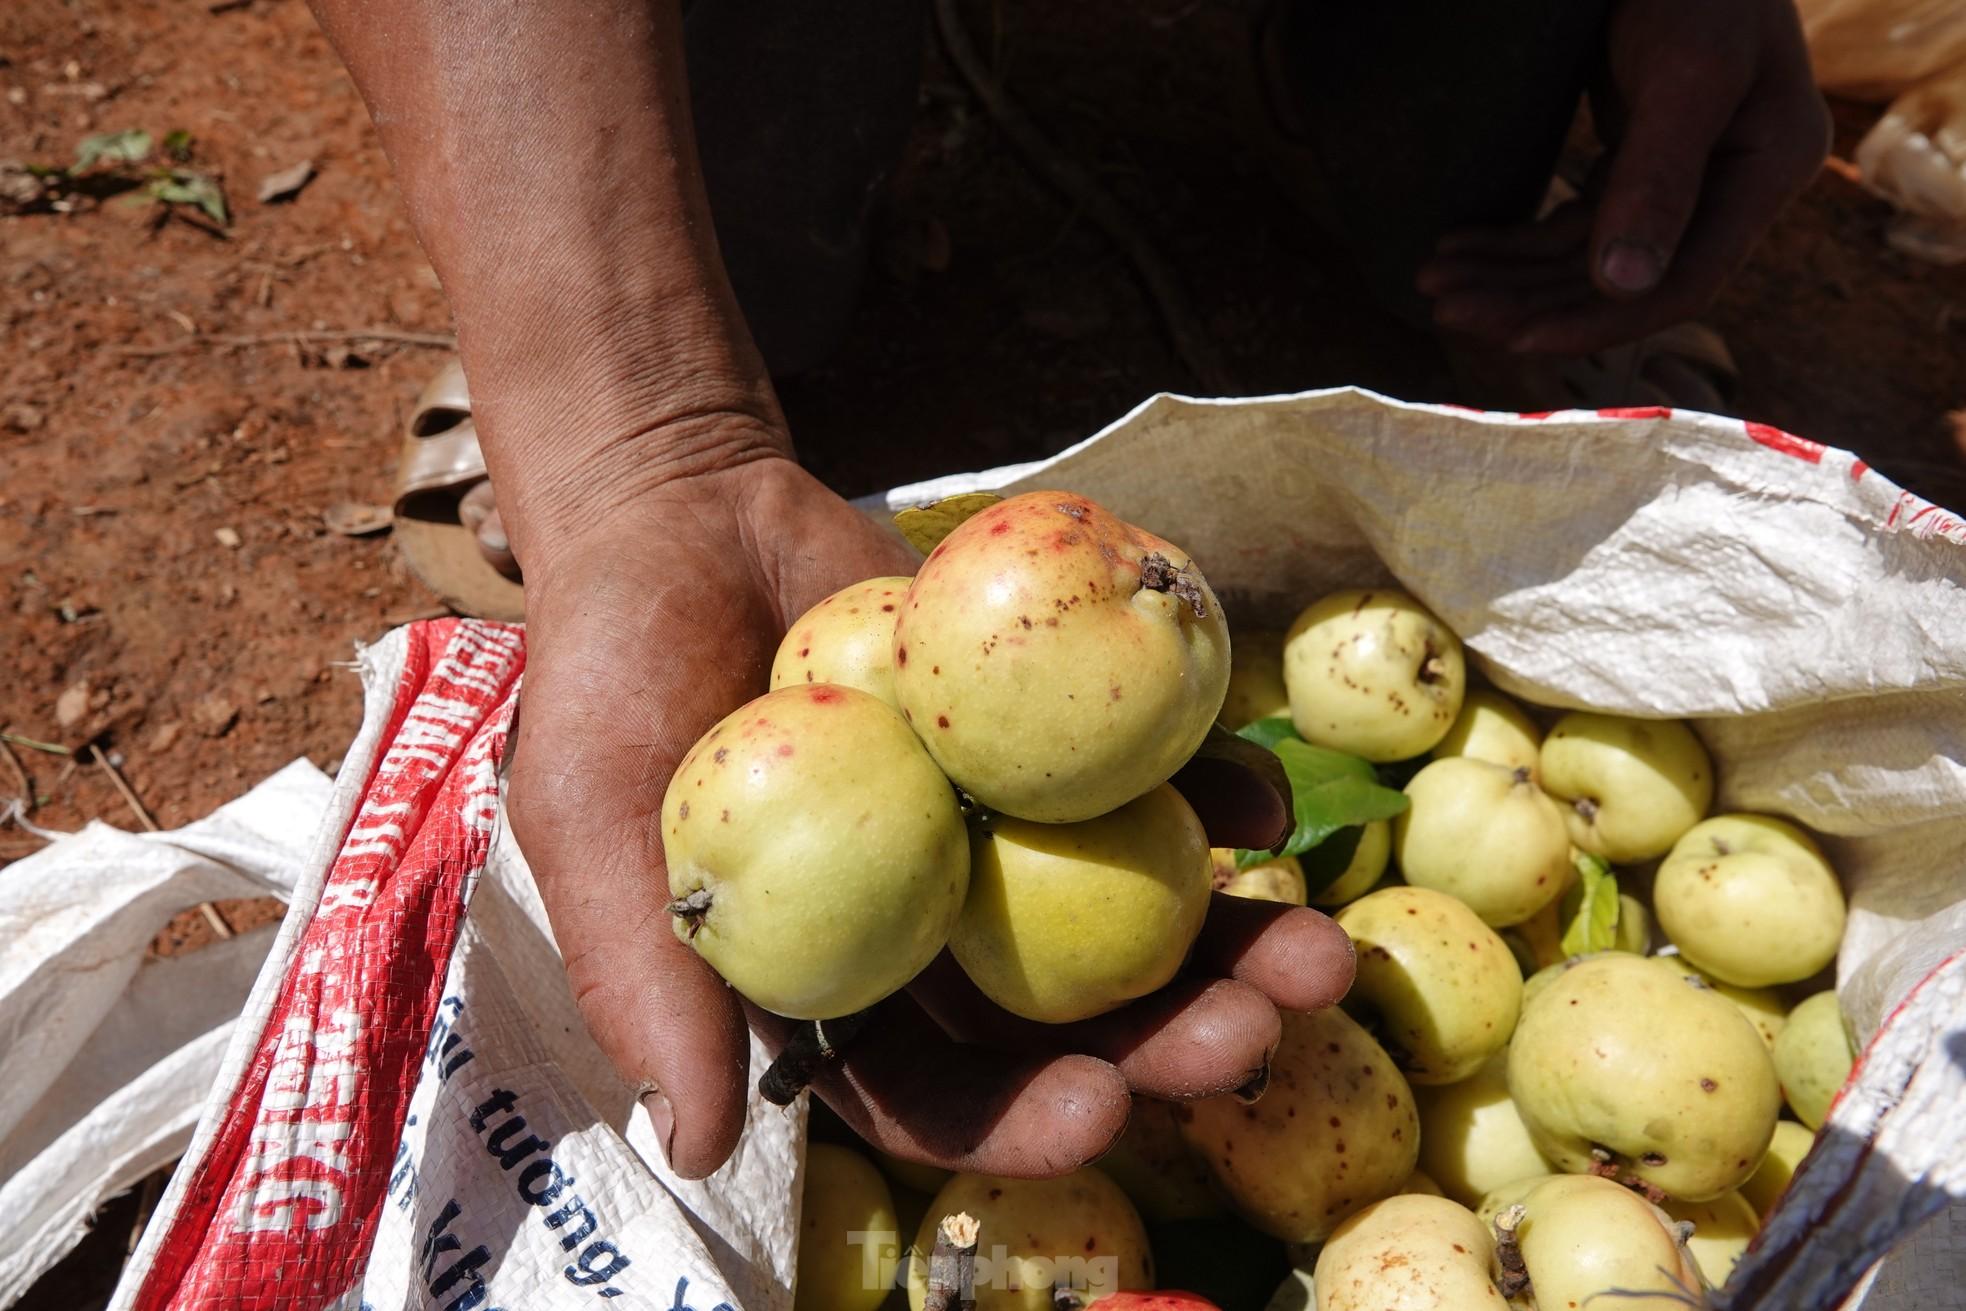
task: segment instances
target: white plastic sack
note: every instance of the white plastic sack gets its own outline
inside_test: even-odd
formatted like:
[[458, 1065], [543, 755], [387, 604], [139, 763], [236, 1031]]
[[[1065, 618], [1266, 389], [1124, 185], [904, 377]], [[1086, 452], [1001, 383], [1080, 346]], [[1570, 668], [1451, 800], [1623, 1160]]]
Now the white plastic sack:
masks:
[[210, 1093], [232, 1028], [275, 935], [270, 925], [181, 958], [147, 958], [147, 947], [167, 919], [206, 900], [287, 893], [299, 875], [332, 787], [326, 775], [299, 759], [209, 817], [173, 832], [132, 834], [97, 822], [0, 871], [0, 1306], [8, 1305], [77, 1241], [100, 1203], [178, 1157]]
[[[1834, 1305], [1881, 1253], [1966, 1191], [1966, 663], [1966, 526], [1841, 454], [1755, 424], [1655, 411], [1520, 418], [1393, 403], [1350, 390], [1238, 403], [1157, 399], [1056, 460], [892, 492], [896, 507], [964, 488], [1072, 487], [1191, 548], [1238, 623], [1277, 623], [1324, 589], [1397, 580], [1442, 614], [1499, 686], [1540, 703], [1692, 717], [1720, 766], [1722, 806], [1790, 815], [1824, 834], [1853, 899], [1839, 989], [1869, 1048], [1788, 1199], [1728, 1289], [1733, 1305], [1813, 1311]], [[754, 1103], [741, 1155], [709, 1182], [688, 1185], [666, 1174], [645, 1117], [581, 1030], [529, 875], [496, 830], [496, 771], [524, 655], [519, 629], [447, 620], [400, 631], [364, 654], [368, 718], [339, 778], [316, 855], [229, 1047], [216, 1093], [115, 1300], [117, 1308], [296, 1307], [651, 1307], [782, 1311], [790, 1305], [802, 1116]], [[1955, 1228], [1919, 1264], [1879, 1280], [1941, 1306], [1964, 1285]]]

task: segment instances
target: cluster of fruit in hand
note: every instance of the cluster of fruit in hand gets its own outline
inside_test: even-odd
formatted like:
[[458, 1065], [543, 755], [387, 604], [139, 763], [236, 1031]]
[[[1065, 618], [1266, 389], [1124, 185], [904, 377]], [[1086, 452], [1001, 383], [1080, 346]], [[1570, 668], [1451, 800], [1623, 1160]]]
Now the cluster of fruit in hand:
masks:
[[963, 521], [934, 548], [915, 577], [874, 579], [830, 596], [792, 625], [773, 665], [772, 690], [720, 721], [685, 755], [664, 797], [662, 825], [675, 931], [748, 1000], [787, 1018], [825, 1022], [863, 1010], [905, 985], [946, 946], [982, 993], [1023, 1018], [1058, 1024], [1099, 1014], [1169, 983], [1199, 932], [1211, 890], [1208, 842], [1196, 813], [1167, 782], [1212, 729], [1230, 672], [1229, 635], [1219, 603], [1185, 553], [1075, 494], [1040, 491], [1001, 501]]

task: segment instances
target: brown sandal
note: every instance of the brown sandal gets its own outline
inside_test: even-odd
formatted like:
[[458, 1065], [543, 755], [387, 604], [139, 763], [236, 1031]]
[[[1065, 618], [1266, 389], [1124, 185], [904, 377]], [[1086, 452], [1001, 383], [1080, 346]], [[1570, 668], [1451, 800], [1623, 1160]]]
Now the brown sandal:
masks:
[[523, 584], [499, 571], [481, 552], [475, 532], [459, 519], [459, 501], [488, 475], [471, 416], [469, 396], [461, 364], [453, 359], [430, 381], [419, 398], [404, 439], [397, 478], [394, 536], [405, 560], [415, 576], [460, 614], [512, 623], [524, 619]]

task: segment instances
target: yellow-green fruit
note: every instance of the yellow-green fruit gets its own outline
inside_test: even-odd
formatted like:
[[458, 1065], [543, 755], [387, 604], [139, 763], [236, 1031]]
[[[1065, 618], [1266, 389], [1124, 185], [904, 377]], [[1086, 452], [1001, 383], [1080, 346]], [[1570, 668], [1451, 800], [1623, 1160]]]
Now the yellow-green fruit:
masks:
[[1289, 1243], [1321, 1240], [1355, 1209], [1398, 1192], [1416, 1166], [1419, 1131], [1410, 1087], [1381, 1047], [1341, 1010], [1334, 1008], [1316, 1013], [1285, 1013], [1282, 1040], [1272, 1059], [1270, 1084], [1262, 1099], [1250, 1106], [1228, 1095], [1177, 1107], [1184, 1137], [1199, 1153], [1236, 1210], [1258, 1228]]
[[[1367, 823], [1360, 831], [1357, 842], [1343, 867], [1322, 889], [1309, 897], [1309, 904], [1325, 908], [1343, 905], [1369, 892], [1385, 872], [1391, 849], [1391, 828], [1389, 822], [1381, 820]], [[1321, 873], [1328, 868], [1320, 854], [1328, 843], [1312, 849], [1299, 858], [1300, 867], [1307, 865]]]
[[1773, 1046], [1773, 1059], [1787, 1103], [1798, 1119], [1811, 1129], [1820, 1128], [1832, 1102], [1848, 1078], [1856, 1055], [1833, 990], [1812, 995], [1794, 1007]]
[[1120, 1139], [1099, 1162], [1099, 1168], [1121, 1188], [1147, 1223], [1157, 1224], [1222, 1215], [1226, 1209], [1210, 1180], [1208, 1170], [1182, 1137], [1174, 1104], [1136, 1095], [1131, 1116]]
[[1707, 1200], [1737, 1187], [1750, 1176], [1767, 1148], [1780, 1107], [1780, 1091], [1767, 1047], [1744, 1015], [1725, 999], [1647, 958], [1608, 952], [1572, 963], [1535, 994], [1524, 1010], [1508, 1051], [1507, 1076], [1510, 1093], [1538, 1149], [1562, 1171], [1581, 1172], [1609, 1164], [1622, 1179], [1642, 1181], [1682, 1200]]
[[1437, 1181], [1420, 1169], [1415, 1169], [1399, 1190], [1399, 1194], [1413, 1194], [1444, 1198], [1445, 1192]]
[[1230, 673], [1230, 642], [1221, 607], [1186, 552], [1070, 492], [1040, 491], [1009, 498], [967, 519], [929, 555], [907, 593], [895, 633], [894, 688], [905, 715], [949, 778], [992, 811], [1038, 822], [1072, 822], [1105, 814], [1162, 784], [1192, 755], [1216, 720]]
[[1514, 954], [1527, 980], [1540, 971], [1561, 963], [1566, 958], [1561, 943], [1563, 927], [1559, 900], [1550, 903], [1527, 919], [1502, 931], [1501, 935]]
[[1431, 751], [1433, 758], [1466, 757], [1481, 760], [1511, 769], [1529, 769], [1533, 780], [1539, 767], [1541, 733], [1517, 704], [1493, 690], [1479, 688], [1467, 690], [1461, 710], [1445, 737]]
[[1452, 632], [1414, 599], [1396, 590], [1335, 592], [1300, 613], [1284, 639], [1284, 673], [1294, 725], [1305, 741], [1379, 762], [1402, 760], [1425, 753], [1444, 737], [1461, 709], [1466, 679], [1462, 645]]
[[1719, 980], [1745, 987], [1762, 987], [1804, 980], [1819, 972], [1834, 959], [1843, 933], [1847, 908], [1835, 875], [1813, 839], [1801, 829], [1775, 818], [1751, 815], [1716, 816], [1694, 827], [1679, 840], [1656, 874], [1653, 898], [1662, 929], [1688, 960]]
[[1477, 1217], [1485, 1227], [1491, 1226], [1496, 1216], [1509, 1208], [1521, 1202], [1536, 1188], [1551, 1179], [1565, 1177], [1548, 1171], [1544, 1171], [1513, 1180], [1490, 1191], [1484, 1195], [1476, 1209]]
[[863, 1009], [902, 987], [944, 947], [968, 885], [969, 843], [955, 795], [901, 717], [876, 697], [854, 689], [818, 684], [771, 691], [723, 719], [692, 747], [670, 781], [660, 814], [674, 931], [740, 993], [764, 1009], [796, 1019], [832, 1019]]
[[972, 981], [997, 1005], [1027, 1019], [1059, 1024], [1096, 1015], [1159, 988], [1172, 978], [1200, 930], [1211, 893], [1210, 850], [1199, 820], [1177, 791], [1166, 784], [1106, 815], [1072, 824], [1044, 824], [1006, 818], [973, 836], [969, 895], [949, 940], [950, 949]]
[[821, 600], [791, 625], [774, 658], [770, 679], [771, 689], [804, 684], [833, 684], [862, 690], [899, 709], [892, 680], [893, 635], [897, 613], [912, 579], [897, 576], [876, 578], [851, 585]]
[[1241, 870], [1236, 869], [1234, 848], [1215, 848], [1210, 851], [1212, 884], [1216, 890], [1240, 897], [1302, 906], [1306, 904], [1306, 890], [1303, 872], [1296, 857], [1281, 857]]
[[924, 1311], [928, 1259], [939, 1223], [949, 1214], [967, 1213], [979, 1222], [975, 1294], [977, 1311], [1055, 1311], [1054, 1288], [1065, 1286], [1090, 1301], [1124, 1290], [1144, 1290], [1153, 1287], [1153, 1263], [1141, 1219], [1120, 1189], [1096, 1168], [1085, 1167], [1055, 1179], [1031, 1180], [958, 1173], [937, 1193], [916, 1236], [907, 1270], [911, 1311]]
[[1290, 714], [1289, 700], [1283, 677], [1282, 636], [1273, 632], [1241, 633], [1234, 637], [1231, 658], [1231, 670], [1219, 718], [1226, 727], [1237, 730], [1265, 718], [1286, 717]]
[[1317, 1311], [1504, 1311], [1505, 1304], [1490, 1275], [1493, 1245], [1489, 1232], [1466, 1208], [1443, 1198], [1402, 1194], [1370, 1205], [1344, 1222], [1331, 1236], [1319, 1254], [1313, 1274]]
[[843, 1146], [809, 1143], [800, 1214], [795, 1290], [795, 1311], [874, 1311], [894, 1286], [900, 1251], [900, 1238], [892, 1197], [878, 1170], [861, 1155]]
[[1640, 955], [1646, 954], [1650, 948], [1652, 934], [1651, 915], [1642, 901], [1628, 893], [1621, 893], [1619, 897], [1619, 911], [1614, 933], [1614, 949]]
[[1490, 926], [1507, 927], [1527, 920], [1559, 897], [1573, 873], [1563, 811], [1530, 781], [1527, 773], [1468, 758], [1457, 757], [1434, 761], [1417, 773], [1405, 788], [1410, 804], [1394, 821], [1394, 852], [1406, 882], [1457, 897]]
[[952, 1171], [907, 1160], [890, 1153], [874, 1149], [874, 1154], [884, 1174], [898, 1186], [917, 1192], [932, 1195], [952, 1176]]
[[1674, 1221], [1690, 1222], [1694, 1227], [1684, 1246], [1707, 1282], [1716, 1288], [1722, 1286], [1760, 1228], [1759, 1216], [1739, 1192], [1729, 1192], [1717, 1198], [1698, 1203], [1669, 1200], [1662, 1207]]
[[1788, 1010], [1777, 993], [1769, 989], [1744, 988], [1725, 983], [1705, 973], [1680, 956], [1660, 956], [1653, 959], [1682, 975], [1702, 983], [1733, 1004], [1754, 1027], [1772, 1051], [1777, 1036], [1786, 1025]]
[[1421, 1167], [1438, 1182], [1444, 1194], [1468, 1207], [1478, 1206], [1486, 1195], [1514, 1180], [1554, 1171], [1535, 1145], [1507, 1090], [1506, 1055], [1497, 1055], [1469, 1078], [1448, 1086], [1415, 1088], [1421, 1129]]
[[1663, 856], [1681, 836], [1704, 816], [1714, 796], [1714, 771], [1704, 747], [1684, 723], [1674, 720], [1644, 720], [1587, 712], [1571, 712], [1553, 725], [1541, 748], [1541, 785], [1564, 804], [1571, 835], [1578, 847], [1615, 864], [1634, 863]]
[[1356, 947], [1356, 977], [1343, 1005], [1375, 1032], [1412, 1084], [1450, 1084], [1471, 1075], [1506, 1044], [1517, 1020], [1523, 983], [1517, 963], [1502, 940], [1463, 903], [1446, 894], [1419, 887], [1396, 887], [1374, 892], [1350, 904], [1335, 917]]
[[1816, 1139], [1813, 1131], [1794, 1121], [1784, 1120], [1779, 1122], [1767, 1153], [1754, 1173], [1738, 1191], [1764, 1220], [1780, 1199]]
[[[1521, 1200], [1522, 1211], [1514, 1222], [1515, 1239], [1530, 1282], [1527, 1299], [1518, 1304], [1542, 1311], [1683, 1304], [1700, 1289], [1699, 1273], [1661, 1212], [1637, 1194], [1607, 1179], [1586, 1175], [1565, 1175], [1543, 1181]], [[1507, 1225], [1507, 1211], [1497, 1217], [1497, 1224]]]

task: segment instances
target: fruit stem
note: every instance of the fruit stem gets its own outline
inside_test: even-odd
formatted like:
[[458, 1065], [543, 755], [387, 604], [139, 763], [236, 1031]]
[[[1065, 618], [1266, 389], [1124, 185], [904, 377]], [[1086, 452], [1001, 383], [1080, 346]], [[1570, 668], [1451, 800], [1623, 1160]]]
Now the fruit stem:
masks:
[[1504, 1209], [1494, 1217], [1492, 1223], [1496, 1238], [1495, 1253], [1496, 1264], [1501, 1273], [1496, 1283], [1503, 1297], [1513, 1303], [1530, 1289], [1531, 1283], [1520, 1249], [1516, 1230], [1526, 1210], [1520, 1203]]
[[762, 1097], [773, 1105], [788, 1106], [807, 1088], [820, 1069], [839, 1060], [870, 1018], [872, 1012], [865, 1010], [831, 1020], [802, 1022], [759, 1080], [759, 1090]]
[[669, 914], [684, 921], [684, 927], [689, 938], [693, 939], [700, 930], [714, 898], [708, 888], [700, 888], [669, 903], [666, 909]]
[[974, 1263], [980, 1232], [980, 1223], [964, 1211], [944, 1217], [937, 1228], [928, 1268], [924, 1311], [970, 1311], [975, 1305], [974, 1282]]
[[1165, 555], [1155, 552], [1146, 555], [1141, 561], [1140, 580], [1142, 589], [1171, 594], [1187, 602], [1196, 619], [1205, 619], [1208, 613], [1206, 596], [1198, 579], [1187, 566], [1175, 566]]

